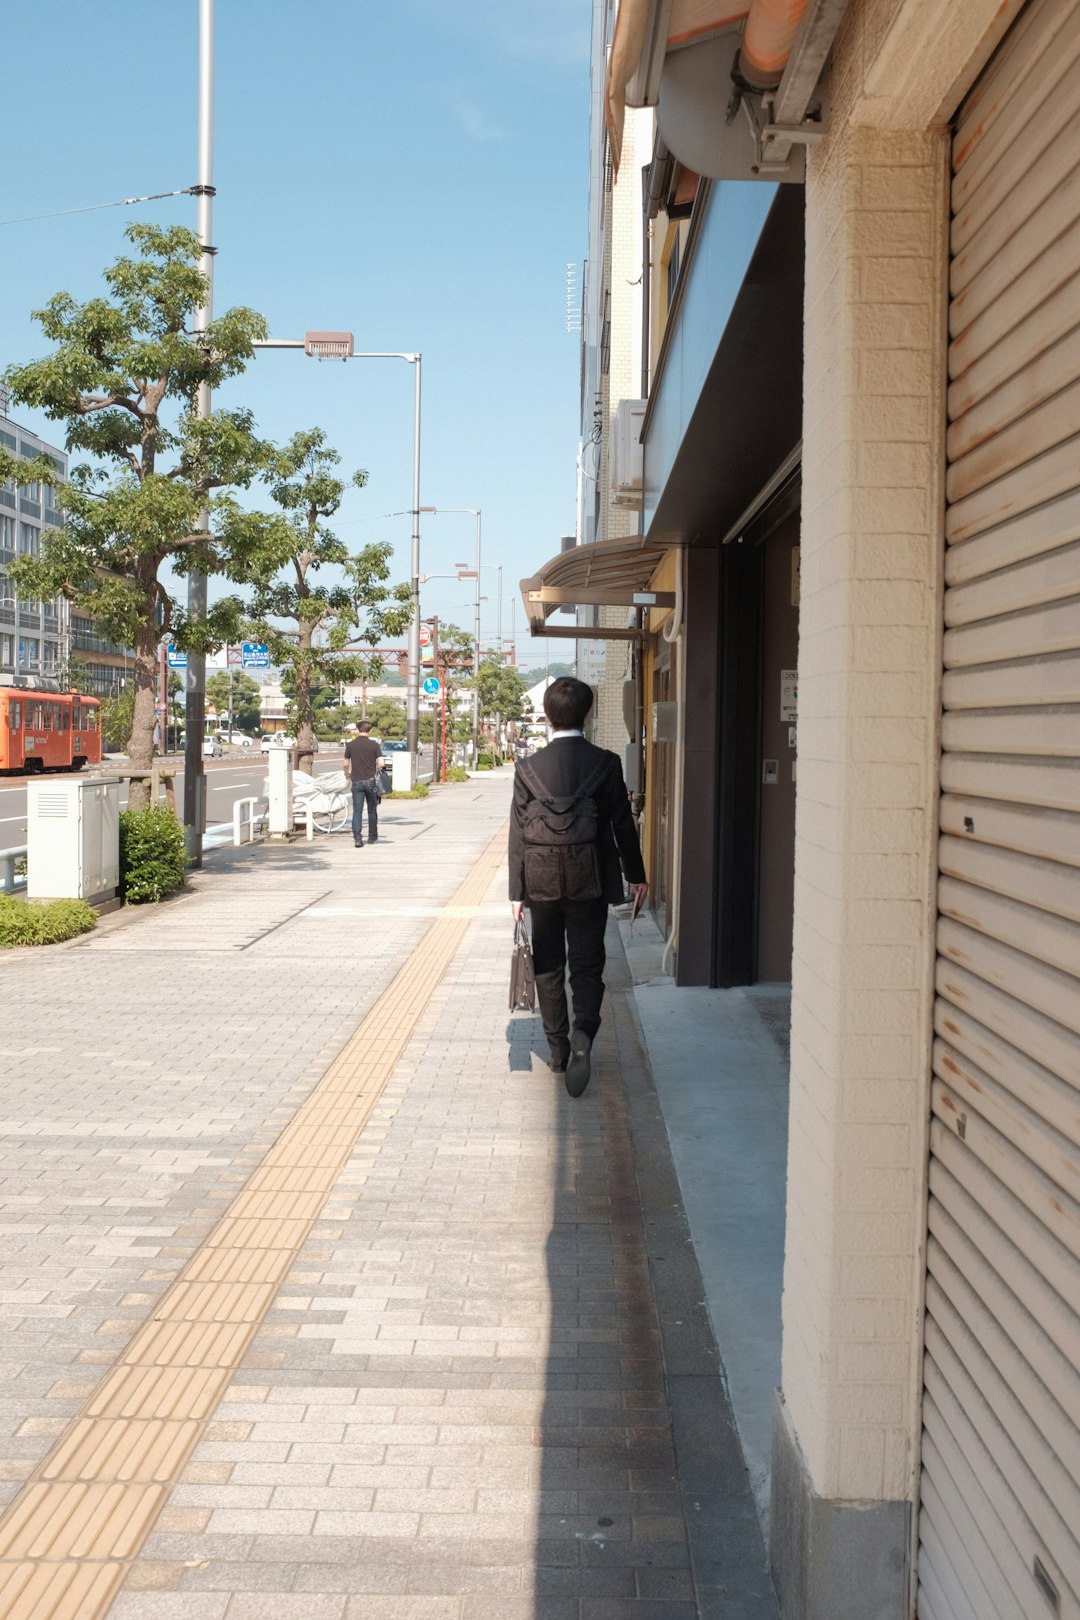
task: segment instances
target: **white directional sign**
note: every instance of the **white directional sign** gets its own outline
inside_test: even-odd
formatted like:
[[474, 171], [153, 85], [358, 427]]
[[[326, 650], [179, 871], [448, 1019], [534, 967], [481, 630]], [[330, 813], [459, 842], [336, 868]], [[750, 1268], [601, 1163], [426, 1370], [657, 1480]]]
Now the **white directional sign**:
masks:
[[265, 668], [269, 666], [269, 657], [267, 645], [253, 642], [244, 642], [241, 648], [243, 668]]

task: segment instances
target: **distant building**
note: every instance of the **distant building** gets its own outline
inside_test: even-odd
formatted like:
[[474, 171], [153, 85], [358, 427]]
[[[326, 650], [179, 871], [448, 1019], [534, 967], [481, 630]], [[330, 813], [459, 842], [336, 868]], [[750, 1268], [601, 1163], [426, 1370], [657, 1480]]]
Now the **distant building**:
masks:
[[115, 697], [133, 672], [133, 654], [108, 638], [88, 615], [77, 611], [62, 596], [41, 604], [17, 595], [6, 565], [19, 555], [39, 555], [45, 535], [62, 527], [63, 518], [53, 501], [53, 489], [67, 478], [68, 456], [25, 428], [0, 415], [0, 445], [24, 461], [46, 455], [56, 467], [56, 485], [0, 486], [0, 672], [34, 681], [77, 682], [82, 689], [97, 697]]
[[[0, 673], [33, 679], [61, 678], [67, 670], [71, 649], [70, 617], [67, 603], [59, 598], [44, 603], [18, 597], [7, 567], [18, 556], [39, 554], [43, 534], [62, 526], [62, 517], [53, 505], [53, 486], [35, 482], [18, 488], [13, 485], [0, 486]], [[24, 428], [0, 415], [0, 446], [22, 460], [32, 460], [45, 454], [55, 466], [57, 485], [67, 479], [67, 455]]]

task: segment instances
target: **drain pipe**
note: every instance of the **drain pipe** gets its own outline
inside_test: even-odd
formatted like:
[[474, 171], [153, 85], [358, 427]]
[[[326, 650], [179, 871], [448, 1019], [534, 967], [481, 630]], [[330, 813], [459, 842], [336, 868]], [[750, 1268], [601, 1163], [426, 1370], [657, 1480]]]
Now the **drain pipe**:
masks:
[[[676, 648], [677, 666], [677, 717], [674, 803], [681, 827], [684, 772], [686, 691], [684, 616], [684, 586], [685, 550], [681, 546], [676, 555], [676, 600], [671, 620], [662, 628], [665, 641]], [[672, 924], [661, 959], [661, 972], [666, 974], [672, 954], [678, 943], [682, 863], [682, 837], [681, 832], [674, 849], [672, 881]]]

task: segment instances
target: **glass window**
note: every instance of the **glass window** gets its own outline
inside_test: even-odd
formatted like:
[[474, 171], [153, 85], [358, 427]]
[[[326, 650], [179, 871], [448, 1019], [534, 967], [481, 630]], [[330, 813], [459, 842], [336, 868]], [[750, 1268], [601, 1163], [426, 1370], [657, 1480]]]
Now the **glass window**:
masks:
[[9, 700], [8, 708], [9, 720], [9, 729], [13, 731], [17, 731], [21, 729], [21, 713], [22, 707], [21, 702], [17, 701]]
[[39, 532], [35, 526], [25, 522], [20, 522], [20, 530], [19, 551], [27, 555], [37, 555], [39, 544]]
[[96, 731], [98, 726], [98, 710], [95, 708], [87, 708], [84, 712], [84, 716], [85, 720], [84, 729], [91, 733]]
[[16, 540], [15, 519], [5, 515], [0, 518], [0, 550], [14, 553]]

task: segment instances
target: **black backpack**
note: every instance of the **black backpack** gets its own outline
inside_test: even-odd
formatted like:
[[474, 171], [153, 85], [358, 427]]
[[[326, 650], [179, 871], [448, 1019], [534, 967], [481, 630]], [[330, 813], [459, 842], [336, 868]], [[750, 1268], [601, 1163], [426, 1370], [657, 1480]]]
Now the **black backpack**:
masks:
[[525, 888], [530, 900], [544, 902], [601, 898], [603, 892], [599, 845], [599, 813], [593, 794], [609, 768], [607, 762], [602, 763], [573, 795], [552, 797], [530, 764], [520, 761], [516, 769], [532, 796], [522, 812]]

